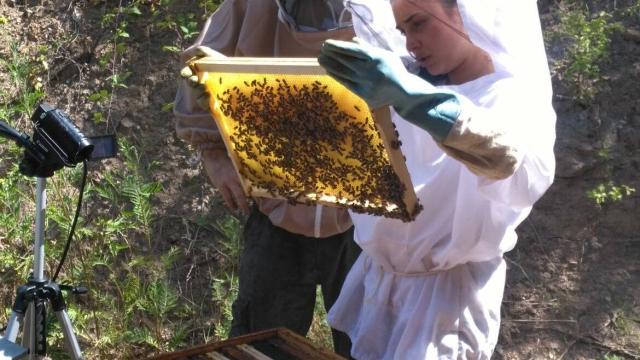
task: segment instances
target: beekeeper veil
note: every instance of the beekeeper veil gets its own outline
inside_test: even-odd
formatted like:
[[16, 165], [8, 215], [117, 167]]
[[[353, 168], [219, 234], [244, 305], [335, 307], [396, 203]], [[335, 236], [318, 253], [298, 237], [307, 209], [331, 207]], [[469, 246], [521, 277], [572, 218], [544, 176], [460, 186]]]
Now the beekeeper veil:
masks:
[[[458, 0], [457, 5], [470, 41], [487, 52], [492, 58], [495, 68], [527, 81], [531, 92], [536, 91], [538, 95], [543, 95], [547, 100], [551, 101], [551, 85], [536, 1], [532, 0], [515, 1], [511, 0]], [[345, 8], [351, 12], [354, 29], [359, 38], [375, 46], [391, 50], [400, 56], [411, 71], [417, 66], [409, 61], [410, 55], [406, 50], [404, 36], [397, 31], [390, 0], [344, 0]], [[420, 9], [420, 2], [444, 0], [408, 0]]]
[[279, 18], [291, 27], [292, 31], [310, 32], [334, 30], [351, 25], [349, 13], [344, 11], [343, 0], [275, 0], [279, 9]]

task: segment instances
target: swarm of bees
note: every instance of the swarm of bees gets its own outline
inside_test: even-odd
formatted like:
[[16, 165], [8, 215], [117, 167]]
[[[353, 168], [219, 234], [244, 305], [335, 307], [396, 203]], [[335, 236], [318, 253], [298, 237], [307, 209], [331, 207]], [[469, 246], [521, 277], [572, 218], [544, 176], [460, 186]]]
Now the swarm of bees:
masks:
[[347, 207], [354, 211], [411, 221], [422, 208], [417, 202], [409, 209], [405, 203], [408, 190], [415, 197], [412, 186], [409, 190], [396, 172], [390, 160], [389, 151], [399, 151], [401, 144], [394, 130], [387, 146], [375, 123], [373, 114], [364, 101], [354, 95], [346, 97], [335, 97], [332, 87], [339, 85], [326, 76], [233, 74], [216, 73], [209, 77], [206, 84], [211, 94], [211, 107], [228, 149], [249, 195], [282, 198], [293, 204], [318, 202]]

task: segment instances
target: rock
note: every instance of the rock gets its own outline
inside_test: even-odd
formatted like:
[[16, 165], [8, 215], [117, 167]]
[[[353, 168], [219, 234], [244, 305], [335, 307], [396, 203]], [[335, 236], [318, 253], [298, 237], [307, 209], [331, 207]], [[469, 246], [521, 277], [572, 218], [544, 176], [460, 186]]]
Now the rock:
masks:
[[130, 119], [124, 118], [120, 120], [120, 125], [126, 128], [130, 128], [134, 126], [135, 125]]

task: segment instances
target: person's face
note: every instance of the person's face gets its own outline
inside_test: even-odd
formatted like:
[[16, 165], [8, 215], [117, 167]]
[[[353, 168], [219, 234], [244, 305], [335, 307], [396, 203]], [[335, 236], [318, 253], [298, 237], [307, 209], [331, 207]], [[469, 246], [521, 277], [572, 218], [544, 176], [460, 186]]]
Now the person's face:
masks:
[[460, 16], [457, 7], [448, 7], [439, 0], [393, 0], [392, 7], [397, 27], [406, 37], [406, 47], [415, 57], [421, 65], [433, 75], [443, 75], [451, 73], [464, 63], [470, 53], [470, 42], [443, 22], [464, 33], [464, 27]]

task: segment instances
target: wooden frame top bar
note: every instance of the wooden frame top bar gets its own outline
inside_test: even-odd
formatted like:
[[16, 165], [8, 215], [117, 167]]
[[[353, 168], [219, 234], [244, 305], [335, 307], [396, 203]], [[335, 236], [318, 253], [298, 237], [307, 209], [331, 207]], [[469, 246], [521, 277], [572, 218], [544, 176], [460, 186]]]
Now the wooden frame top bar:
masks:
[[264, 58], [248, 57], [220, 58], [206, 57], [193, 62], [196, 72], [215, 72], [238, 73], [269, 73], [299, 75], [303, 74], [310, 75], [327, 75], [326, 71], [319, 64], [316, 58]]

